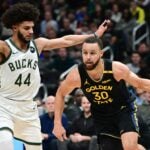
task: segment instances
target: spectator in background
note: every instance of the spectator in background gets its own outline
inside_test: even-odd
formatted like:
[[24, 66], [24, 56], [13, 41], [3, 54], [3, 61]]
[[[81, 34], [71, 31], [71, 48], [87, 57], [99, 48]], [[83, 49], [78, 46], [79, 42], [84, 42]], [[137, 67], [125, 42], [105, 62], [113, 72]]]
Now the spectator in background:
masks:
[[143, 42], [139, 43], [139, 44], [137, 48], [137, 52], [138, 51], [142, 58], [143, 59], [149, 55], [150, 55], [150, 47], [146, 42]]
[[[54, 108], [55, 101], [55, 97], [53, 96], [48, 96], [45, 100], [45, 108], [47, 112], [47, 113], [44, 114], [40, 116], [41, 128], [41, 129], [43, 140], [42, 142], [43, 150], [57, 150], [58, 148], [58, 142], [63, 145], [63, 143], [59, 142], [53, 134], [52, 132], [54, 125], [54, 112], [55, 106]], [[68, 127], [68, 120], [67, 118], [63, 113], [62, 118], [62, 123], [64, 128], [67, 129]]]
[[68, 150], [88, 150], [89, 148], [90, 140], [91, 140], [93, 135], [95, 135], [95, 130], [94, 123], [92, 117], [90, 108], [91, 104], [90, 103], [84, 95], [81, 100], [81, 105], [83, 109], [83, 113], [76, 119], [73, 122], [70, 128], [69, 129], [69, 138], [70, 140], [68, 144]]
[[67, 116], [69, 123], [70, 126], [74, 120], [78, 118], [81, 114], [82, 110], [81, 104], [81, 100], [83, 96], [83, 91], [80, 89], [76, 89], [73, 96], [72, 101], [70, 98], [71, 103], [70, 101], [67, 106], [64, 111], [64, 112]]
[[139, 72], [141, 63], [141, 57], [139, 53], [135, 51], [133, 52], [132, 53], [130, 57], [130, 62], [126, 64], [129, 68], [129, 69], [135, 73], [136, 74]]
[[111, 20], [116, 23], [120, 23], [122, 18], [122, 13], [119, 9], [119, 5], [115, 3], [115, 4], [112, 5], [112, 10], [111, 14], [112, 12], [111, 16]]
[[58, 22], [57, 24], [56, 20], [53, 19], [52, 12], [50, 11], [45, 11], [44, 14], [44, 19], [41, 21], [40, 26], [40, 32], [42, 36], [46, 36], [46, 28], [48, 23], [56, 30], [54, 31], [58, 31]]
[[68, 18], [70, 22], [70, 27], [75, 33], [78, 23], [75, 17], [75, 11], [71, 10], [73, 11], [69, 11], [67, 15]]
[[130, 4], [130, 9], [132, 17], [133, 18], [135, 19], [137, 24], [140, 24], [144, 22], [145, 20], [145, 14], [144, 9], [139, 6], [138, 5], [135, 1], [132, 1]]
[[141, 104], [138, 108], [138, 115], [139, 113], [147, 124], [150, 131], [150, 92], [145, 92], [143, 91], [140, 95], [140, 96], [143, 95], [142, 97], [144, 97], [143, 100], [142, 106]]
[[51, 22], [48, 22], [46, 26], [46, 30], [45, 37], [49, 38], [47, 39], [52, 39], [57, 38], [57, 33], [58, 33], [55, 28], [51, 25]]
[[70, 34], [74, 34], [74, 32], [70, 25], [70, 21], [69, 18], [65, 17], [63, 18], [62, 19], [62, 26], [60, 26], [60, 29], [58, 35], [59, 37], [64, 36]]
[[142, 114], [139, 113], [138, 116], [139, 130], [140, 135], [139, 139], [139, 143], [145, 147], [147, 149], [145, 150], [150, 150], [150, 141], [149, 143], [150, 139], [150, 130], [148, 126], [146, 119], [145, 121], [144, 119], [142, 115]]
[[54, 69], [58, 71], [59, 73], [60, 74], [65, 71], [76, 63], [74, 61], [72, 58], [71, 59], [68, 52], [66, 48], [61, 48], [59, 49], [58, 49], [56, 57], [55, 57], [53, 62], [50, 64], [49, 63], [49, 67], [48, 65], [49, 69]]
[[150, 26], [150, 12], [149, 14], [150, 7], [150, 0], [134, 0], [137, 4], [143, 8], [145, 12], [145, 19]]
[[104, 18], [103, 13], [103, 9], [101, 5], [102, 4], [96, 3], [95, 8], [91, 15], [91, 19], [94, 20], [92, 21], [98, 24], [101, 22], [102, 22], [102, 21]]

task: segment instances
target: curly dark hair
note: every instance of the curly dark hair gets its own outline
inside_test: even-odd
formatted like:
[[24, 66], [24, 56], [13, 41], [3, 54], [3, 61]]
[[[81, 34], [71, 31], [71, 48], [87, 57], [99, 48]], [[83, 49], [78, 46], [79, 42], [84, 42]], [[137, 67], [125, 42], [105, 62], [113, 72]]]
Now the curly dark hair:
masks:
[[12, 28], [13, 25], [20, 23], [24, 21], [31, 21], [36, 22], [38, 20], [40, 13], [38, 9], [31, 4], [29, 3], [18, 3], [12, 6], [7, 10], [6, 11], [3, 15], [2, 18], [2, 22], [4, 23], [5, 27], [10, 28]]

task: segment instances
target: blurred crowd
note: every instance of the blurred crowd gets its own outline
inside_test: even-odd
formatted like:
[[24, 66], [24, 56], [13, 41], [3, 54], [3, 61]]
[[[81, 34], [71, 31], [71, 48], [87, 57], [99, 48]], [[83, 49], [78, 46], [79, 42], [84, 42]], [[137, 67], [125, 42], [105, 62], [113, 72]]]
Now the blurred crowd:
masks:
[[[133, 50], [132, 43], [132, 34], [133, 28], [145, 22], [149, 29], [150, 21], [150, 0], [89, 0], [2, 0], [0, 8], [0, 18], [3, 12], [14, 4], [18, 2], [28, 2], [33, 4], [39, 8], [41, 13], [39, 21], [36, 24], [34, 29], [35, 37], [46, 37], [50, 39], [59, 37], [70, 34], [81, 34], [94, 33], [101, 22], [105, 19], [110, 19], [112, 23], [108, 30], [101, 39], [103, 39], [104, 47], [108, 46], [112, 49], [114, 56], [114, 60], [120, 61], [124, 63], [128, 63], [128, 66], [134, 71], [141, 76], [148, 77], [149, 79], [149, 58], [150, 48], [149, 44], [146, 40], [140, 41]], [[79, 64], [82, 60], [81, 59], [81, 44], [73, 47], [67, 48], [62, 48], [55, 51], [49, 52], [44, 52], [40, 55], [39, 64], [42, 81], [47, 87], [48, 91], [48, 94], [54, 94], [56, 91], [59, 84], [59, 78], [62, 73], [75, 64]], [[11, 30], [4, 27], [0, 21], [0, 38], [4, 40], [11, 35]]]
[[[150, 79], [150, 41], [148, 42], [145, 40], [140, 41], [133, 50], [132, 43], [132, 33], [134, 28], [142, 23], [146, 23], [149, 30], [150, 28], [150, 0], [81, 0], [1, 0], [0, 11], [0, 19], [5, 10], [6, 10], [14, 4], [18, 2], [28, 2], [33, 4], [39, 8], [41, 13], [39, 21], [36, 24], [34, 29], [35, 37], [46, 37], [50, 39], [57, 38], [65, 35], [72, 34], [81, 34], [94, 33], [96, 30], [99, 24], [101, 24], [104, 19], [111, 19], [111, 25], [107, 31], [102, 38], [104, 45], [104, 47], [108, 46], [112, 49], [114, 56], [114, 60], [120, 61], [126, 64], [133, 72], [142, 77]], [[47, 95], [52, 95], [54, 96], [60, 82], [60, 75], [75, 64], [79, 64], [82, 62], [81, 55], [81, 45], [77, 45], [69, 48], [62, 48], [55, 51], [50, 52], [46, 51], [42, 52], [39, 59], [39, 64], [41, 77], [41, 81], [46, 87]], [[75, 128], [71, 132], [70, 129], [68, 135], [74, 142], [73, 132], [78, 125], [72, 125], [73, 121], [79, 117], [83, 120], [83, 124], [88, 120], [84, 118], [84, 113], [80, 116], [81, 112], [87, 111], [86, 105], [82, 106], [81, 100], [83, 96], [82, 90], [77, 89], [77, 91], [73, 91], [72, 95], [66, 96], [65, 103], [66, 101], [66, 106], [64, 114], [68, 120], [64, 119], [68, 124], [69, 128]], [[129, 86], [130, 91], [135, 94], [136, 98], [136, 102], [138, 106], [138, 112], [139, 116], [141, 116], [148, 126], [150, 131], [150, 93]], [[4, 40], [9, 37], [10, 37], [12, 33], [11, 30], [6, 28], [0, 20], [0, 39]], [[46, 110], [45, 107], [48, 107], [48, 100], [42, 102], [39, 100], [39, 106], [43, 107], [40, 110], [40, 115], [45, 115]], [[94, 131], [89, 132], [91, 133], [84, 133], [86, 137], [86, 141], [89, 141], [89, 136], [93, 137]], [[43, 94], [39, 92], [36, 99], [43, 99]], [[48, 135], [43, 134], [43, 140], [48, 139]], [[50, 96], [50, 100], [53, 104], [54, 97]], [[69, 146], [77, 149], [75, 145], [71, 146], [72, 142]], [[81, 135], [77, 134], [81, 141]], [[52, 134], [49, 133], [51, 138], [53, 138]], [[43, 133], [45, 128], [47, 127], [43, 127]], [[66, 124], [65, 123], [65, 127], [68, 128]], [[83, 150], [84, 144], [81, 149]], [[74, 132], [80, 132], [79, 130]], [[55, 145], [59, 145], [58, 143]]]

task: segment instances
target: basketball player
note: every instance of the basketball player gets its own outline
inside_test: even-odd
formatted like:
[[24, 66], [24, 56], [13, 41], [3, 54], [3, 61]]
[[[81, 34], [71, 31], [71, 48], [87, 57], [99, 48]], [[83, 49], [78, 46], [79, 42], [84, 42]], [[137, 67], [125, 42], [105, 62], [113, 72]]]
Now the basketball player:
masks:
[[39, 12], [37, 8], [30, 4], [26, 3], [18, 3], [9, 8], [2, 16], [2, 20], [4, 24], [7, 28], [11, 28], [13, 33], [11, 37], [5, 41], [0, 41], [0, 150], [4, 149], [7, 150], [13, 150], [13, 137], [17, 138], [25, 143], [26, 150], [41, 150], [41, 139], [40, 124], [37, 111], [37, 107], [33, 100], [39, 88], [40, 82], [40, 77], [38, 65], [38, 56], [42, 51], [47, 50], [51, 51], [53, 49], [72, 46], [81, 43], [87, 38], [95, 35], [100, 36], [104, 33], [107, 28], [106, 23], [110, 21], [106, 19], [98, 29], [95, 34], [83, 35], [71, 35], [65, 36], [61, 38], [55, 39], [50, 40], [45, 38], [38, 38], [33, 41], [33, 29], [35, 22], [39, 16]]
[[[129, 70], [127, 66], [119, 62], [115, 61], [111, 61], [106, 59], [102, 59], [103, 54], [102, 47], [102, 43], [100, 39], [94, 37], [90, 37], [83, 42], [82, 51], [83, 64], [82, 64], [71, 70], [64, 81], [62, 81], [57, 91], [55, 105], [55, 118], [54, 123], [55, 123], [53, 132], [58, 139], [62, 140], [66, 139], [65, 131], [61, 124], [61, 116], [63, 111], [64, 105], [64, 97], [74, 89], [77, 88], [81, 88], [87, 98], [91, 103], [91, 110], [92, 114], [99, 137], [103, 137], [102, 142], [100, 139], [101, 150], [143, 150], [143, 147], [137, 143], [139, 134], [138, 133], [138, 122], [136, 116], [136, 107], [134, 104], [134, 99], [129, 93], [125, 82], [127, 82], [134, 87], [142, 89], [146, 91], [150, 91], [150, 80], [146, 79], [140, 78]], [[121, 139], [122, 145], [119, 146], [119, 139]], [[108, 137], [111, 137], [111, 140], [108, 140]], [[121, 147], [118, 149], [115, 147]]]

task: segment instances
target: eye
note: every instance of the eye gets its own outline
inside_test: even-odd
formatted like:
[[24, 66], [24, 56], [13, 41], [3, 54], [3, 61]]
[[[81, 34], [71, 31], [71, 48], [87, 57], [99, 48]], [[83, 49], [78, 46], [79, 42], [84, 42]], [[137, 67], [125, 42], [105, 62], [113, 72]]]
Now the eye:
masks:
[[84, 55], [89, 54], [85, 51], [83, 51], [83, 53]]
[[97, 54], [93, 51], [89, 54], [93, 55]]

